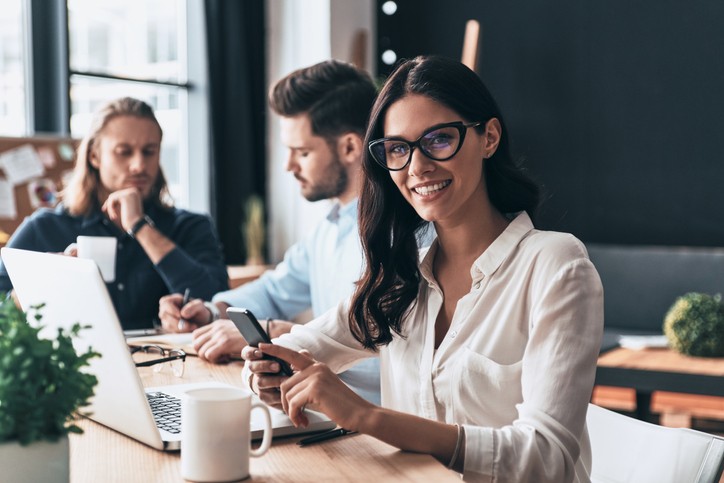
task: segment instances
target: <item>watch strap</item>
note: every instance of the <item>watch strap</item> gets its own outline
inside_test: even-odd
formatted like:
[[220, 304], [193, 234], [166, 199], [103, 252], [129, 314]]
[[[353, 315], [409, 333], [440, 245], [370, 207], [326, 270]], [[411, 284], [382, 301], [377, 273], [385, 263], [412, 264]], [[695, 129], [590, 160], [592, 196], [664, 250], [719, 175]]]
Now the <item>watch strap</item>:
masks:
[[136, 235], [144, 225], [148, 225], [151, 227], [155, 227], [155, 223], [153, 221], [148, 215], [144, 215], [142, 218], [135, 222], [131, 228], [126, 232], [130, 237], [135, 239]]
[[220, 318], [220, 311], [216, 305], [211, 302], [206, 301], [202, 303], [209, 311], [211, 315], [210, 319], [208, 323], [214, 322]]

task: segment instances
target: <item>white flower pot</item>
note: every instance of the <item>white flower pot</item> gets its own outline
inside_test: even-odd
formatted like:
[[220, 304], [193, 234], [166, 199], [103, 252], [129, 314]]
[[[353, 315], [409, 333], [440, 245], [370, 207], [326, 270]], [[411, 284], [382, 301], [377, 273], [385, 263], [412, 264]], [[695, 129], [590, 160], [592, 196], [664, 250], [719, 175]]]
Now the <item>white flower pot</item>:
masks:
[[17, 441], [0, 442], [0, 466], [2, 474], [0, 480], [4, 483], [35, 483], [39, 482], [56, 483], [69, 483], [69, 444], [67, 434], [55, 442], [41, 441], [33, 443], [27, 446], [21, 446]]

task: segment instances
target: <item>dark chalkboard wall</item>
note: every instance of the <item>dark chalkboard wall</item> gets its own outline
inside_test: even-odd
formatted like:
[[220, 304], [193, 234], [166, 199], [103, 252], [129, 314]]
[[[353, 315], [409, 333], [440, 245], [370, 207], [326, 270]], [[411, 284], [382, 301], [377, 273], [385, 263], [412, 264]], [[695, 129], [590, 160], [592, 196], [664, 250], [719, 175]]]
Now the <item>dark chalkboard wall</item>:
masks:
[[[586, 242], [633, 244], [724, 246], [724, 3], [720, 0], [662, 0], [552, 1], [535, 0], [481, 1], [397, 0], [398, 11], [391, 16], [378, 12], [378, 54], [392, 48], [401, 59], [421, 54], [438, 54], [460, 59], [465, 20], [477, 19], [483, 28], [478, 72], [498, 100], [510, 131], [514, 149], [546, 191], [547, 197], [538, 222], [539, 227], [571, 232]], [[386, 75], [391, 67], [379, 62], [379, 72]]]

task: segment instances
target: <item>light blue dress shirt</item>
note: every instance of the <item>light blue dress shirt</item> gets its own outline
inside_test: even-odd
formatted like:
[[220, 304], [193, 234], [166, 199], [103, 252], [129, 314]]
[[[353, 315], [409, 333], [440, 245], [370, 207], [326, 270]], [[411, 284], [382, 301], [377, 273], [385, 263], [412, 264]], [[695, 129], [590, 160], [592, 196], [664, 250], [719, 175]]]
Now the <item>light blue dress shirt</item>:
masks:
[[[351, 296], [356, 282], [362, 273], [363, 259], [357, 226], [357, 199], [344, 206], [337, 203], [326, 217], [310, 234], [288, 249], [282, 262], [272, 271], [268, 271], [258, 279], [234, 289], [216, 294], [212, 302], [223, 302], [235, 307], [246, 308], [259, 318], [273, 318], [290, 320], [311, 307], [315, 319]], [[376, 357], [361, 362], [339, 376], [362, 397], [375, 404], [380, 404], [379, 362]]]

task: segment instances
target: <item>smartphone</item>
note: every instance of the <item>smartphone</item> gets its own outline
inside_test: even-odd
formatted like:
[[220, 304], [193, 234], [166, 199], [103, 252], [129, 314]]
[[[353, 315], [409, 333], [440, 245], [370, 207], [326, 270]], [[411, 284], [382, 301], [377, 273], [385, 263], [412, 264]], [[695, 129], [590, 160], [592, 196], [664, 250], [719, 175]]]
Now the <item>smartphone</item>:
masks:
[[[228, 307], [227, 310], [227, 315], [250, 346], [257, 347], [260, 342], [267, 343], [272, 343], [268, 335], [263, 329], [254, 315], [248, 309]], [[264, 354], [264, 359], [274, 360], [278, 362], [281, 368], [280, 373], [287, 376], [291, 376], [293, 372], [290, 366], [284, 361], [276, 357]]]

